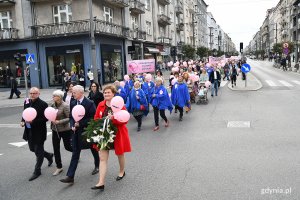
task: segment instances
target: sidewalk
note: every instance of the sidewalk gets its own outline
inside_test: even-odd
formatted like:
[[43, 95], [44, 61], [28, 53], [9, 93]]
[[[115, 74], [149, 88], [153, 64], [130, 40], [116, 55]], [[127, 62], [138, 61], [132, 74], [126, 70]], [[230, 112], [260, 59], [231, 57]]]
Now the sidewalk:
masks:
[[246, 81], [242, 80], [242, 76], [241, 72], [238, 77], [237, 75], [236, 87], [235, 85], [232, 89], [231, 81], [229, 82], [228, 83], [228, 88], [235, 91], [256, 91], [262, 88], [262, 83], [250, 72], [248, 73], [247, 74], [247, 87], [245, 87], [245, 82]]
[[[26, 92], [25, 88], [18, 89], [21, 91], [20, 99], [19, 97], [18, 99], [14, 93], [13, 99], [8, 99], [10, 95], [10, 89], [6, 89], [8, 88], [4, 89], [1, 89], [0, 92], [0, 103], [1, 101], [0, 108], [16, 107], [23, 106], [24, 101], [26, 97]], [[55, 90], [59, 90], [56, 88], [49, 88], [47, 89], [40, 89], [40, 98], [49, 104], [52, 103], [52, 94]], [[88, 92], [86, 90], [85, 95], [86, 96], [88, 96]]]

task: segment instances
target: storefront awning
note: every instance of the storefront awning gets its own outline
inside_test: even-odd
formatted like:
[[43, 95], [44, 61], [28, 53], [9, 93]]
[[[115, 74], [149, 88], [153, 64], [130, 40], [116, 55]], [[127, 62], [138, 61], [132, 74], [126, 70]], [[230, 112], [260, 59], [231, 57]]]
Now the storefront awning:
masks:
[[150, 47], [146, 47], [146, 49], [148, 52], [149, 53], [160, 53], [160, 50], [156, 48]]

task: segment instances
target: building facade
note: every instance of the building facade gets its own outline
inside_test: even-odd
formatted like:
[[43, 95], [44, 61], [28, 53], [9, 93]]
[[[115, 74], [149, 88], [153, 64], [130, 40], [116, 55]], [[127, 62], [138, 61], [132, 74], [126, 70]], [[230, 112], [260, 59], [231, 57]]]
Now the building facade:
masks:
[[[83, 0], [4, 0], [0, 2], [0, 87], [9, 87], [10, 76], [16, 76], [20, 86], [24, 86], [24, 74], [28, 79], [31, 86], [37, 86], [41, 88], [56, 87], [62, 84], [62, 70], [87, 73], [88, 70], [97, 68], [102, 83], [107, 83], [122, 79], [126, 71], [126, 61], [140, 59], [155, 59], [157, 63], [182, 58], [182, 45], [190, 45], [196, 48], [202, 46], [217, 48], [230, 48], [230, 42], [225, 42], [226, 37], [222, 34], [223, 41], [216, 42], [214, 37], [220, 35], [221, 31], [216, 31], [218, 26], [212, 16], [208, 17], [207, 6], [204, 0], [103, 0], [99, 1]], [[29, 53], [35, 55], [35, 64], [26, 65], [25, 55]], [[94, 51], [96, 55], [96, 62], [92, 61]], [[95, 37], [95, 45], [91, 38], [92, 32]], [[209, 23], [214, 27], [211, 31], [208, 27]], [[210, 38], [213, 43], [207, 43]], [[95, 51], [91, 47], [95, 46]]]

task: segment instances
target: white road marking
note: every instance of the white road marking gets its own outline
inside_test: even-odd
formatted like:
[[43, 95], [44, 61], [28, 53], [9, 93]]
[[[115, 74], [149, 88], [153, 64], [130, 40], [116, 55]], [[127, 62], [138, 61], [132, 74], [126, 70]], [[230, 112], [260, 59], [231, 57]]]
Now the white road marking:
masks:
[[227, 128], [250, 128], [250, 121], [229, 121], [227, 124]]
[[280, 83], [287, 87], [294, 87], [294, 86], [287, 82], [283, 80], [279, 80]]
[[51, 135], [53, 133], [51, 132], [47, 132], [47, 136]]
[[222, 81], [220, 85], [220, 87], [224, 87], [227, 83], [227, 81]]
[[300, 85], [300, 81], [294, 80], [292, 82], [296, 83], [296, 84]]
[[15, 142], [13, 143], [7, 143], [9, 144], [17, 147], [21, 147], [27, 144], [27, 142]]
[[[21, 124], [0, 124], [0, 128], [24, 128], [19, 125]], [[50, 129], [50, 124], [47, 124], [47, 128]]]
[[1, 156], [5, 154], [0, 153], [0, 157]]
[[269, 80], [265, 80], [265, 81], [269, 86], [273, 87], [277, 86], [273, 81]]

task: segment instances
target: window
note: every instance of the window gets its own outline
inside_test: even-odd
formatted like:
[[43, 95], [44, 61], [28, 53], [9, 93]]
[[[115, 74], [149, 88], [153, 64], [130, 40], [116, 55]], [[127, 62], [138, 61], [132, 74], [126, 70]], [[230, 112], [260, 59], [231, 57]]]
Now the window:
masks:
[[151, 22], [146, 21], [146, 31], [148, 35], [152, 35], [151, 30]]
[[5, 28], [12, 28], [12, 23], [11, 12], [7, 11], [5, 12], [0, 12], [0, 29]]
[[165, 28], [160, 26], [159, 28], [160, 36], [165, 36], [165, 32], [166, 32]]
[[53, 6], [53, 11], [54, 23], [59, 23], [68, 22], [72, 21], [72, 13], [71, 6], [66, 4], [65, 5], [61, 5]]
[[164, 13], [165, 9], [164, 6], [160, 5], [159, 4], [158, 10], [159, 8], [159, 14], [164, 14], [165, 12]]
[[104, 20], [107, 22], [113, 23], [113, 10], [112, 9], [108, 7], [104, 7]]
[[135, 30], [139, 28], [138, 23], [138, 18], [135, 16], [131, 16], [131, 26], [133, 30]]
[[150, 10], [150, 0], [145, 0], [145, 8], [148, 10]]

